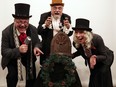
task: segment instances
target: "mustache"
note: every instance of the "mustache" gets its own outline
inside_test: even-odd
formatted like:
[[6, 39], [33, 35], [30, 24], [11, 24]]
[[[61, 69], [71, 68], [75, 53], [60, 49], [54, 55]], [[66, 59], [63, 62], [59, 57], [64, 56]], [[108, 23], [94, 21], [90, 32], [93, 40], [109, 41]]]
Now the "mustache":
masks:
[[59, 15], [59, 13], [55, 13], [55, 15]]

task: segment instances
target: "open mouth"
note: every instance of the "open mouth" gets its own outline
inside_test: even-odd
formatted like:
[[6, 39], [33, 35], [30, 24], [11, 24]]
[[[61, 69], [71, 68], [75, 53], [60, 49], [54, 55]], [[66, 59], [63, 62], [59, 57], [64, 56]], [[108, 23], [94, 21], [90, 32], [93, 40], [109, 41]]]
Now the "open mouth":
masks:
[[59, 13], [55, 13], [55, 15], [59, 15]]
[[82, 37], [78, 37], [79, 44], [80, 42], [81, 44], [84, 40], [84, 38]]
[[79, 37], [78, 40], [83, 40], [83, 37]]

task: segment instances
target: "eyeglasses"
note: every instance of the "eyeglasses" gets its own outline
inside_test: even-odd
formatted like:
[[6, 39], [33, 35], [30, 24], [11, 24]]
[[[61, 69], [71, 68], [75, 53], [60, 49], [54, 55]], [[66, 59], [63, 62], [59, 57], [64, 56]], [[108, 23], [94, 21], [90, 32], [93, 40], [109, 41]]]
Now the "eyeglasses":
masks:
[[29, 19], [15, 19], [15, 22], [20, 25], [22, 24], [26, 25], [29, 24]]

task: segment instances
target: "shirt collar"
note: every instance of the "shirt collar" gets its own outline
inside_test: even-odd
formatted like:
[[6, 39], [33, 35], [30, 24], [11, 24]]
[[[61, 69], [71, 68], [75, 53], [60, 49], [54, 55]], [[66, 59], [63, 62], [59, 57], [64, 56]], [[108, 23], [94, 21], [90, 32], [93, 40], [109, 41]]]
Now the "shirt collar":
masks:
[[[18, 29], [16, 29], [16, 32], [19, 37], [20, 33], [18, 30]], [[27, 31], [23, 32], [26, 33], [26, 32]]]

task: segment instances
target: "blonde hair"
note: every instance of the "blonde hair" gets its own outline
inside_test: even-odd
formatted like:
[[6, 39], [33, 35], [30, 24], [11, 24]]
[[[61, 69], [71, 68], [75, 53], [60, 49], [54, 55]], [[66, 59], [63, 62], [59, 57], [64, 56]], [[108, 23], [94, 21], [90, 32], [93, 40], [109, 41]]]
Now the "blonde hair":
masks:
[[[92, 47], [91, 46], [91, 44], [93, 37], [93, 33], [85, 30], [84, 32], [85, 34], [86, 39], [87, 38], [84, 45], [88, 48]], [[80, 44], [77, 39], [76, 36], [75, 32], [74, 30], [73, 40], [75, 43], [76, 48], [79, 48]]]

